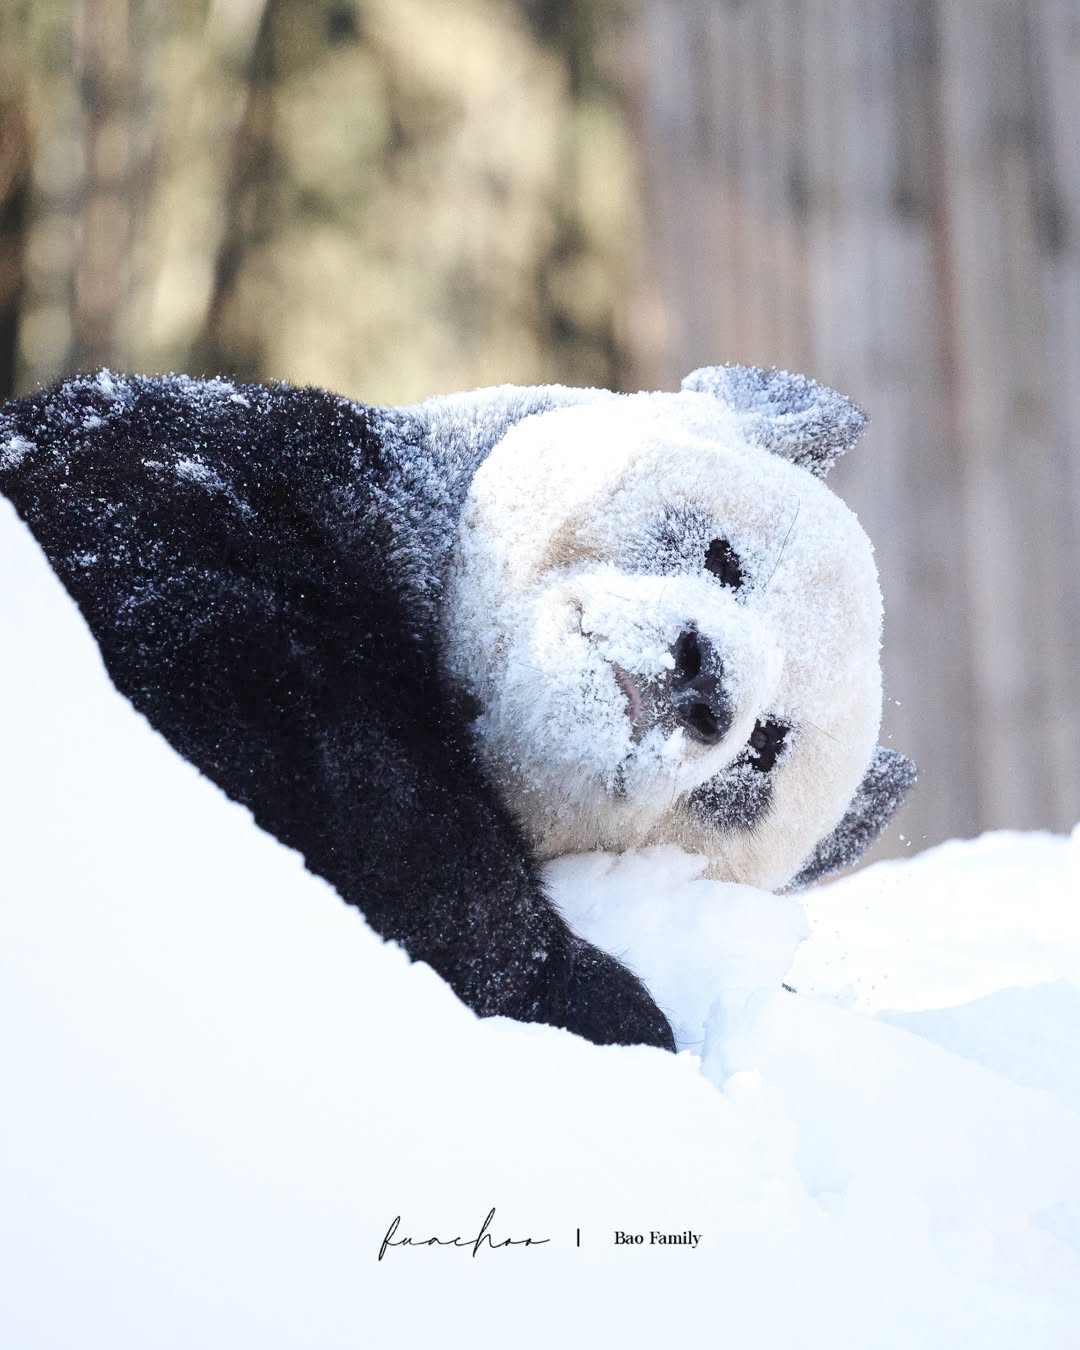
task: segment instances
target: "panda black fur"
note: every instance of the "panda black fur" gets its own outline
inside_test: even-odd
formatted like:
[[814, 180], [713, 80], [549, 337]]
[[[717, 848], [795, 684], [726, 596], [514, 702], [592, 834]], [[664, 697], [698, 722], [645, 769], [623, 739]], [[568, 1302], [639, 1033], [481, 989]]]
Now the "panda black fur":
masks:
[[[616, 396], [605, 391], [507, 387], [439, 398], [410, 409], [372, 409], [319, 390], [99, 373], [4, 406], [0, 416], [0, 487], [30, 527], [95, 634], [113, 682], [172, 744], [361, 910], [375, 930], [433, 966], [475, 1012], [554, 1023], [595, 1041], [673, 1046], [667, 1021], [633, 973], [571, 932], [542, 891], [539, 860], [566, 847], [618, 847], [670, 837], [711, 854], [715, 873], [771, 885], [808, 881], [854, 859], [887, 821], [913, 774], [904, 758], [872, 748], [880, 713], [875, 576], [858, 561], [855, 570], [873, 603], [853, 636], [861, 707], [851, 750], [813, 803], [780, 815], [773, 784], [723, 732], [702, 737], [700, 707], [714, 696], [732, 735], [761, 736], [773, 708], [727, 707], [723, 668], [743, 638], [708, 638], [711, 596], [691, 601], [691, 560], [652, 570], [659, 545], [635, 539], [655, 614], [633, 630], [668, 642], [640, 669], [631, 652], [614, 661], [582, 623], [590, 598], [573, 594], [575, 572], [625, 573], [590, 536], [592, 504], [655, 451], [704, 464], [717, 438], [734, 454], [764, 453], [827, 513], [814, 478], [857, 436], [862, 418], [844, 399], [802, 378], [725, 366], [695, 373], [679, 395]], [[507, 630], [525, 614], [506, 599], [538, 595], [537, 586], [571, 588], [544, 617], [575, 615], [584, 676], [553, 672], [573, 693], [516, 726], [529, 677], [514, 643], [537, 649], [536, 636]], [[546, 757], [573, 756], [606, 735], [622, 760], [561, 773]], [[721, 528], [672, 484], [673, 506], [700, 520], [681, 534], [695, 540]], [[697, 643], [698, 670], [679, 685], [678, 641]], [[592, 479], [559, 456], [578, 455], [604, 440]], [[792, 720], [798, 703], [773, 680], [769, 697]], [[664, 585], [684, 588], [689, 612], [657, 597]], [[758, 872], [747, 862], [764, 849], [783, 857]]]

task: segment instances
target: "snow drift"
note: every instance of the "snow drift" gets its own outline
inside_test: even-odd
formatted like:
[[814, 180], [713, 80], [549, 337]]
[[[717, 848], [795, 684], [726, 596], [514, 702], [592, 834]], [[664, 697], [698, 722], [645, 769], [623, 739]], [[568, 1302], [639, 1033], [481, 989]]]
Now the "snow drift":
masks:
[[[0, 671], [0, 1082], [0, 1342], [17, 1347], [358, 1347], [380, 1336], [401, 1344], [477, 1345], [498, 1332], [513, 1345], [643, 1345], [685, 1337], [729, 1347], [1072, 1347], [1080, 1337], [1080, 839], [1000, 834], [870, 869], [799, 899], [700, 880], [700, 860], [667, 848], [619, 859], [595, 854], [552, 864], [551, 887], [574, 924], [638, 969], [672, 1019], [684, 1053], [595, 1047], [550, 1027], [476, 1020], [426, 966], [412, 964], [182, 760], [113, 691], [77, 612], [6, 504], [0, 517], [4, 658]], [[378, 1248], [396, 1215], [400, 1236], [472, 1239], [493, 1206], [492, 1239], [534, 1237], [538, 1246]], [[651, 1244], [651, 1232], [701, 1234], [696, 1247]], [[615, 1244], [615, 1231], [643, 1234], [643, 1245]]]

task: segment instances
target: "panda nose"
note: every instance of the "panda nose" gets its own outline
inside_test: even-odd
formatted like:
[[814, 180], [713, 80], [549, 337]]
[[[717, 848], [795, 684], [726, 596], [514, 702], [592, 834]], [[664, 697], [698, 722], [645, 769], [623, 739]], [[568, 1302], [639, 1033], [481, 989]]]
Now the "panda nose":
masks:
[[670, 698], [678, 720], [694, 739], [705, 745], [713, 745], [720, 741], [733, 723], [733, 710], [723, 685], [723, 668], [719, 655], [709, 640], [692, 628], [682, 633], [672, 648], [674, 664], [670, 685]]

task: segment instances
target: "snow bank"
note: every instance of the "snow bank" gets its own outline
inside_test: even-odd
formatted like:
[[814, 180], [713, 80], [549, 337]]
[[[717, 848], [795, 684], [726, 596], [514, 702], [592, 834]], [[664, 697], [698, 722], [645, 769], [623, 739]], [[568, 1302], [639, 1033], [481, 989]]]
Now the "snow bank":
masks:
[[[676, 1058], [646, 1049], [598, 1049], [554, 1029], [475, 1019], [425, 966], [412, 965], [161, 741], [109, 687], [93, 642], [29, 537], [5, 508], [0, 523], [4, 657], [0, 670], [0, 1344], [16, 1347], [359, 1347], [379, 1337], [418, 1344], [645, 1345], [686, 1337], [730, 1347], [1073, 1347], [1080, 1339], [1080, 943], [1075, 897], [1080, 837], [998, 836], [864, 871], [800, 901], [700, 880], [697, 860], [667, 849], [619, 860], [594, 856], [555, 863], [551, 882], [576, 924], [645, 973], [688, 1049]], [[493, 1240], [535, 1238], [537, 1246], [378, 1248], [397, 1214], [397, 1236], [474, 1238], [491, 1207]], [[650, 1233], [701, 1235], [698, 1244], [650, 1244]], [[643, 1234], [642, 1245], [615, 1244], [615, 1231]]]

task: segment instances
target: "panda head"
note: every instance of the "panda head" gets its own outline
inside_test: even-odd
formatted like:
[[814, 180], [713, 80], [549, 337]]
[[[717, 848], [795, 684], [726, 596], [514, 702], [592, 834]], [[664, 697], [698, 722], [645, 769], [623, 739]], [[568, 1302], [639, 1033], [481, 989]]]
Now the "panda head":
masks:
[[449, 676], [480, 705], [476, 731], [488, 772], [542, 855], [671, 841], [708, 855], [712, 875], [769, 888], [808, 881], [853, 860], [888, 820], [914, 775], [903, 756], [875, 749], [881, 713], [881, 600], [871, 546], [854, 515], [822, 481], [830, 464], [858, 435], [866, 419], [849, 401], [805, 378], [739, 366], [695, 371], [679, 393], [587, 398], [526, 416], [503, 433], [474, 475], [450, 563], [442, 622], [443, 660]]

